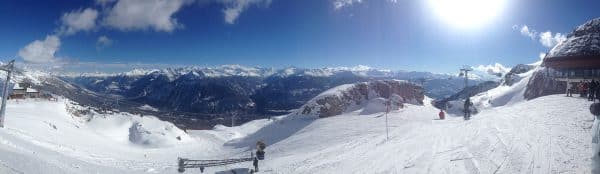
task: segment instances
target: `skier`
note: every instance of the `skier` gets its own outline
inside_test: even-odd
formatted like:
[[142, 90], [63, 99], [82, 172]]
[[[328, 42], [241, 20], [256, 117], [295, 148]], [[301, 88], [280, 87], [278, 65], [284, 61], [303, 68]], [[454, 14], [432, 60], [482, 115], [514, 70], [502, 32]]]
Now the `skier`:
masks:
[[440, 111], [438, 115], [440, 120], [444, 120], [445, 118], [445, 114], [443, 110], [441, 108]]
[[600, 103], [593, 103], [590, 107], [590, 111], [595, 117], [594, 122], [592, 128], [592, 152], [593, 152], [591, 160], [592, 161], [591, 170], [593, 174], [600, 174], [600, 144], [599, 146], [600, 138], [600, 108]]
[[464, 115], [465, 113], [464, 118], [465, 120], [469, 120], [470, 118], [470, 113], [471, 115], [469, 107], [472, 105], [470, 99], [471, 98], [467, 98], [465, 101], [464, 106]]
[[264, 160], [264, 156], [265, 154], [264, 149], [266, 148], [266, 144], [261, 140], [259, 141], [257, 141], [256, 146], [257, 150], [256, 151], [256, 157], [254, 157], [253, 161], [253, 165], [255, 169], [250, 171], [252, 172], [250, 173], [254, 173], [259, 171], [258, 166], [258, 160]]

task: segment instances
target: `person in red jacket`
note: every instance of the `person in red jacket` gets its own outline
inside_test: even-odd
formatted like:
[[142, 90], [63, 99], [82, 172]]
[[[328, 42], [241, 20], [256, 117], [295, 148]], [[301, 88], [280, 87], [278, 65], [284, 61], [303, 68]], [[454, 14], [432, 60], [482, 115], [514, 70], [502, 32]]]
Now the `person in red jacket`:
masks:
[[439, 114], [438, 115], [440, 120], [444, 120], [445, 118], [445, 114], [443, 110], [440, 110]]

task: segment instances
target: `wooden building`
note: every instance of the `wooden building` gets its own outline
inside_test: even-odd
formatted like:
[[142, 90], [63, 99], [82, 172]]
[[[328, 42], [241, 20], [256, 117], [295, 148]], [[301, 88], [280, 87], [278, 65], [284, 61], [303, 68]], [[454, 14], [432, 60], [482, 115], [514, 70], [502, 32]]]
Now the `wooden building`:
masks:
[[9, 96], [9, 99], [16, 99], [35, 98], [40, 98], [41, 96], [41, 92], [36, 89], [33, 88], [31, 84], [27, 83], [15, 83], [13, 87], [11, 92]]
[[593, 79], [597, 80], [600, 79], [600, 55], [578, 55], [574, 56], [548, 57], [544, 58], [543, 65], [545, 67], [552, 68], [554, 77], [561, 81], [565, 81], [578, 82], [582, 80], [589, 80]]
[[9, 99], [24, 99], [26, 94], [26, 88], [25, 88], [21, 85], [23, 84], [17, 83], [13, 86], [11, 94], [9, 95]]

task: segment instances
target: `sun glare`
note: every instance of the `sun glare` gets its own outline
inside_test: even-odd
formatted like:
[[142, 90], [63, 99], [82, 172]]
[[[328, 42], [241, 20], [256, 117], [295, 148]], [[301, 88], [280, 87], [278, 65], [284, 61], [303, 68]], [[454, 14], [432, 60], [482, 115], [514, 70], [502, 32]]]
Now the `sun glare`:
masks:
[[504, 7], [507, 0], [428, 0], [433, 12], [435, 13], [446, 22], [454, 26], [462, 28], [468, 28], [479, 27], [490, 21], [499, 15]]

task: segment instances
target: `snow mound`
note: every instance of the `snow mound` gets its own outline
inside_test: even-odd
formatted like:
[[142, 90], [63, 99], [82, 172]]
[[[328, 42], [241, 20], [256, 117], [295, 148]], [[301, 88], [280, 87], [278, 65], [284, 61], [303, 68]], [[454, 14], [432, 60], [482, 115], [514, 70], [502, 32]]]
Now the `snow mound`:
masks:
[[139, 107], [138, 108], [142, 110], [152, 111], [156, 112], [160, 111], [158, 109], [146, 104], [144, 105], [143, 105]]
[[296, 114], [324, 117], [334, 116], [344, 113], [355, 111], [364, 108], [365, 113], [380, 112], [385, 112], [386, 104], [388, 101], [392, 108], [391, 109], [400, 107], [405, 103], [420, 105], [424, 104], [423, 103], [424, 96], [422, 87], [405, 81], [397, 80], [378, 80], [376, 81], [359, 83], [355, 84], [348, 84], [339, 86], [326, 91], [313, 98], [297, 111]]
[[93, 113], [93, 114], [90, 120], [85, 123], [92, 131], [109, 139], [114, 143], [117, 143], [125, 145], [138, 145], [149, 148], [155, 148], [170, 147], [188, 142], [192, 139], [186, 133], [169, 122], [162, 121], [155, 117], [151, 116], [146, 116], [142, 117], [125, 113], [116, 113], [109, 116], [102, 116], [101, 114]]
[[133, 143], [150, 147], [166, 147], [171, 146], [178, 143], [177, 141], [181, 141], [183, 137], [187, 138], [183, 132], [178, 130], [172, 125], [164, 126], [164, 125], [147, 128], [140, 122], [134, 122], [129, 129], [129, 141]]

